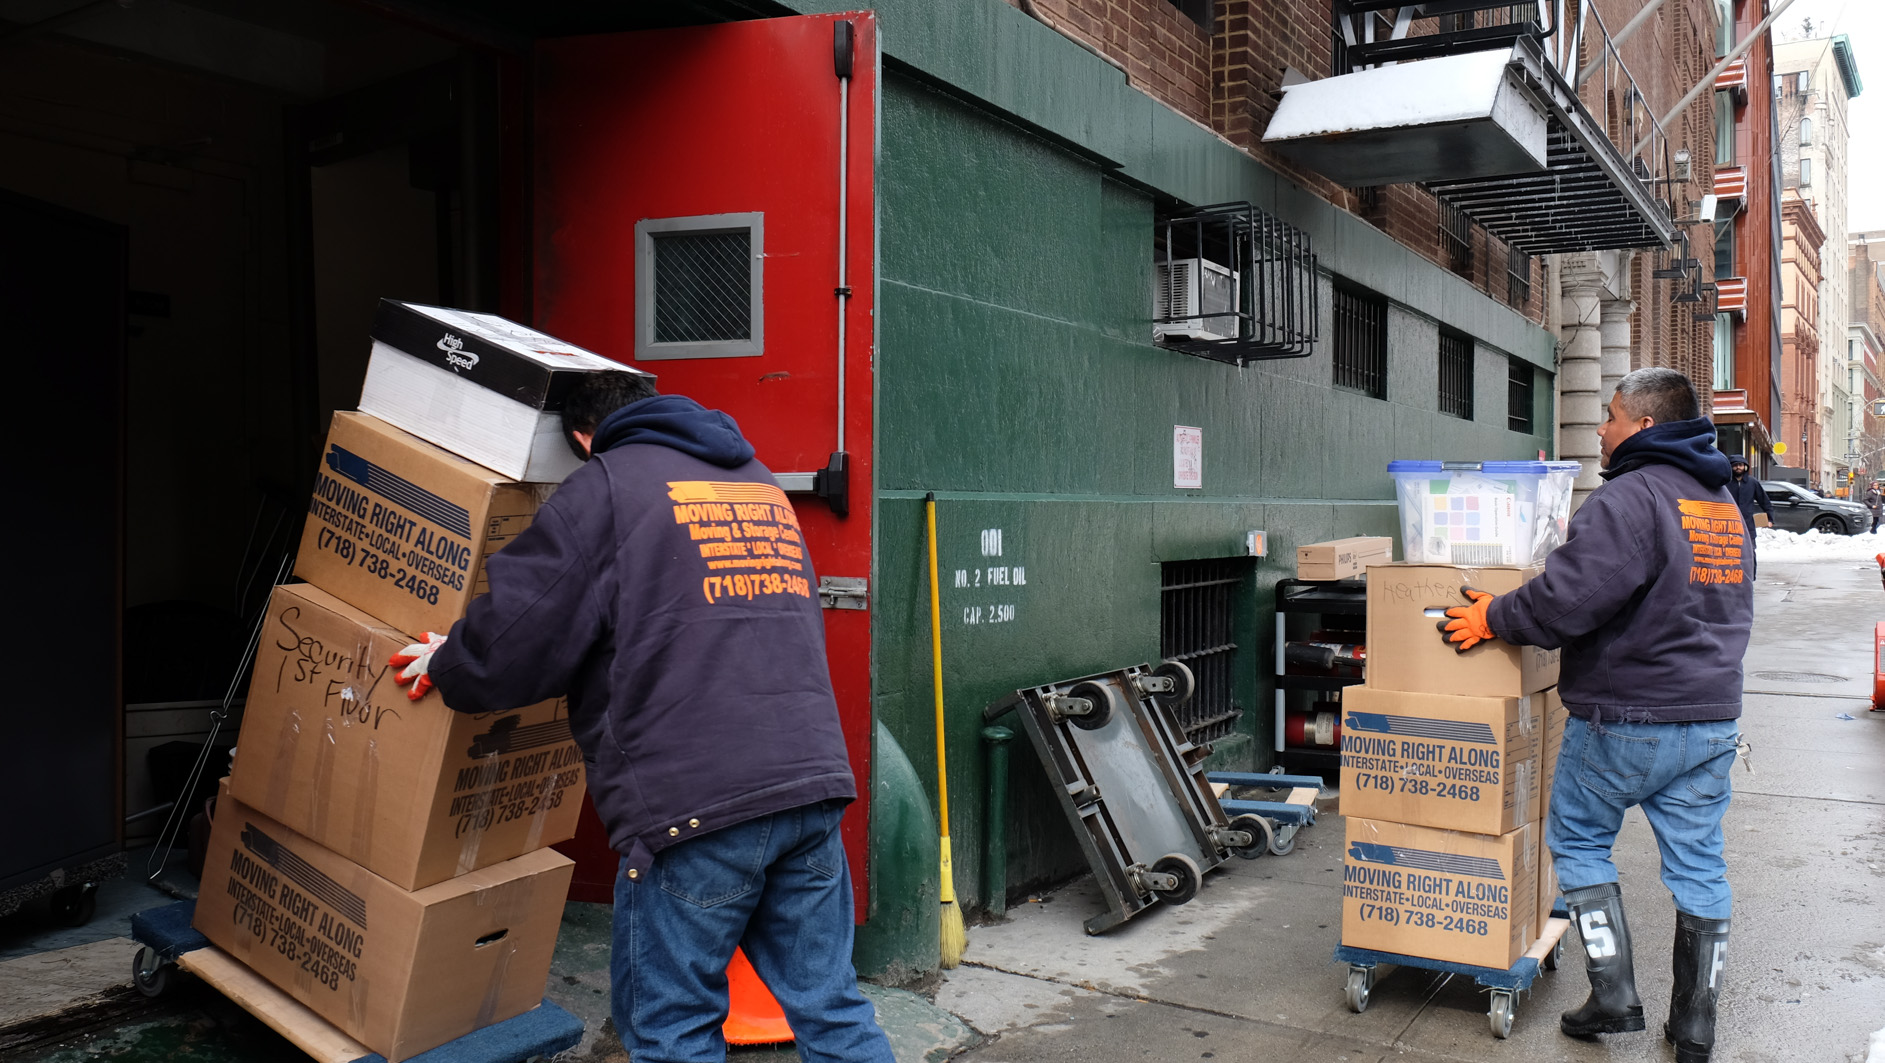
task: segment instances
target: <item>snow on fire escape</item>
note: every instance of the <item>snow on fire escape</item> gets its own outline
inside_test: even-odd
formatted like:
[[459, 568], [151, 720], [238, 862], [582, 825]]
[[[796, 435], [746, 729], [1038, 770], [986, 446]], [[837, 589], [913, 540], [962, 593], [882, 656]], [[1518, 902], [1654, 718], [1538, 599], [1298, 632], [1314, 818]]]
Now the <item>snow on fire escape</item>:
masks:
[[1263, 139], [1285, 156], [1348, 187], [1417, 182], [1512, 246], [1531, 254], [1630, 248], [1670, 248], [1677, 230], [1667, 199], [1672, 177], [1669, 139], [1624, 65], [1611, 31], [1589, 0], [1538, 0], [1521, 4], [1442, 0], [1410, 4], [1381, 0], [1333, 0], [1337, 36], [1335, 77], [1292, 84], [1286, 91]]

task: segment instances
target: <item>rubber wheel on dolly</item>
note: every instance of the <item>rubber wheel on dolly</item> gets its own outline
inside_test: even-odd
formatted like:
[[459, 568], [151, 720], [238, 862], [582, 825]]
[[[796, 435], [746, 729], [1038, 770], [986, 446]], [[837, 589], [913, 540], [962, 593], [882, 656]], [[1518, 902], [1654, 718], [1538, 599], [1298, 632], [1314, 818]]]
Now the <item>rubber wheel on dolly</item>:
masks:
[[1174, 689], [1171, 694], [1157, 695], [1158, 702], [1168, 709], [1175, 709], [1189, 701], [1195, 692], [1196, 683], [1194, 675], [1187, 665], [1177, 660], [1164, 660], [1152, 670], [1153, 677], [1168, 678], [1173, 681]]
[[1508, 991], [1496, 990], [1491, 995], [1491, 1005], [1488, 1013], [1492, 1033], [1495, 1038], [1504, 1039], [1510, 1036], [1514, 1018], [1514, 996]]
[[1275, 844], [1274, 831], [1269, 820], [1258, 815], [1246, 813], [1233, 817], [1228, 824], [1229, 829], [1247, 832], [1252, 835], [1253, 841], [1249, 846], [1231, 848], [1230, 853], [1241, 858], [1254, 860], [1272, 851]]
[[1372, 969], [1360, 967], [1350, 967], [1346, 985], [1346, 998], [1348, 1007], [1355, 1013], [1365, 1012], [1369, 1003], [1373, 977]]
[[1182, 905], [1194, 898], [1201, 884], [1202, 873], [1197, 863], [1191, 858], [1183, 854], [1172, 854], [1162, 858], [1152, 865], [1151, 871], [1172, 875], [1179, 881], [1176, 887], [1166, 891], [1153, 890], [1154, 895], [1167, 904]]
[[175, 967], [173, 963], [163, 959], [151, 946], [141, 946], [133, 958], [133, 983], [140, 993], [149, 998], [158, 998], [168, 989]]
[[1558, 969], [1562, 960], [1562, 955], [1564, 947], [1562, 937], [1544, 957], [1541, 965], [1544, 970], [1553, 971]]
[[1297, 835], [1301, 828], [1299, 824], [1289, 824], [1277, 828], [1274, 832], [1274, 839], [1269, 850], [1273, 855], [1283, 856], [1293, 851]]
[[1096, 730], [1106, 725], [1114, 715], [1116, 696], [1114, 689], [1108, 684], [1087, 681], [1076, 684], [1066, 692], [1068, 697], [1087, 699], [1092, 703], [1092, 711], [1086, 715], [1066, 717], [1067, 721], [1082, 730]]
[[76, 884], [63, 887], [51, 895], [51, 912], [55, 920], [64, 926], [73, 927], [82, 926], [91, 920], [96, 911], [96, 884]]

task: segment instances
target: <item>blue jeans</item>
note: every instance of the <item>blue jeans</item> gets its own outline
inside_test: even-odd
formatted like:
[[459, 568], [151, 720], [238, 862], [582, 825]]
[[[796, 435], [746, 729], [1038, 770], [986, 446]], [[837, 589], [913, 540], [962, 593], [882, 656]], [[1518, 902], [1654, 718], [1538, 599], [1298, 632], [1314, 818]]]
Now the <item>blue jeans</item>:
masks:
[[726, 970], [737, 944], [783, 1009], [805, 1063], [895, 1063], [887, 1040], [876, 1023], [874, 1006], [860, 994], [852, 962], [853, 922], [852, 889], [839, 830], [844, 803], [833, 800], [787, 810], [698, 836], [659, 852], [639, 882], [617, 870], [611, 964], [613, 1021], [634, 1063], [720, 1063], [727, 1054], [721, 1028], [729, 1008]]
[[1562, 889], [1569, 890], [1618, 881], [1611, 852], [1627, 807], [1640, 804], [1654, 832], [1661, 854], [1662, 879], [1680, 910], [1702, 918], [1726, 919], [1731, 909], [1721, 822], [1731, 796], [1730, 773], [1737, 755], [1738, 721], [1730, 720], [1687, 723], [1593, 723], [1574, 716], [1567, 723], [1550, 800], [1546, 839]]

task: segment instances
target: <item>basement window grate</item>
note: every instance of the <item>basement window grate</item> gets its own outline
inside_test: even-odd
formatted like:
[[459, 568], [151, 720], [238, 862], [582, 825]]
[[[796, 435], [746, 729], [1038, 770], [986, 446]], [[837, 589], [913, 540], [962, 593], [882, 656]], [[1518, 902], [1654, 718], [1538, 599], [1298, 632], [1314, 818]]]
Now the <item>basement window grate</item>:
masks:
[[1338, 387], [1359, 391], [1376, 398], [1386, 398], [1387, 338], [1387, 303], [1385, 299], [1360, 289], [1338, 284], [1333, 291], [1333, 383]]
[[1232, 734], [1243, 711], [1235, 702], [1240, 649], [1235, 640], [1236, 607], [1250, 567], [1242, 559], [1206, 559], [1162, 564], [1161, 657], [1185, 662], [1197, 680], [1194, 696], [1174, 713], [1190, 741], [1200, 744], [1212, 742]]
[[1534, 370], [1531, 363], [1512, 357], [1509, 361], [1508, 384], [1508, 426], [1511, 431], [1529, 433], [1533, 432], [1534, 414]]
[[1159, 219], [1154, 229], [1153, 340], [1168, 349], [1241, 366], [1257, 360], [1304, 357], [1314, 353], [1320, 317], [1317, 262], [1308, 234], [1245, 203], [1225, 203]]
[[1471, 339], [1463, 335], [1443, 330], [1439, 336], [1439, 363], [1438, 404], [1440, 412], [1471, 421], [1474, 414], [1474, 353]]

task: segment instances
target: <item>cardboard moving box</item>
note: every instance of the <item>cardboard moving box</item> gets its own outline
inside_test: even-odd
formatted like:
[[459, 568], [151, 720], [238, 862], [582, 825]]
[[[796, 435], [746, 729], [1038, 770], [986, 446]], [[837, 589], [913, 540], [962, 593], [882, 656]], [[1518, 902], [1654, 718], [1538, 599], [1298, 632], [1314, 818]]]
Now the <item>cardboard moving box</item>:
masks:
[[393, 1063], [485, 1026], [523, 1013], [541, 1002], [574, 862], [547, 848], [411, 893], [313, 843], [229, 796], [219, 802], [193, 923], [214, 945]]
[[1342, 945], [1497, 969], [1509, 969], [1537, 938], [1537, 827], [1530, 823], [1498, 837], [1348, 817], [1344, 871]]
[[275, 588], [259, 641], [231, 785], [235, 799], [406, 889], [416, 889], [573, 837], [584, 792], [583, 763], [562, 701], [552, 701], [507, 713], [476, 716], [452, 711], [438, 691], [409, 702], [386, 658], [413, 640], [315, 586], [289, 585]]
[[1372, 689], [1363, 686], [1344, 691], [1340, 776], [1342, 814], [1446, 829], [1500, 835], [1538, 819], [1539, 809], [1539, 764], [1542, 697], [1476, 698]]
[[1538, 867], [1537, 916], [1537, 926], [1541, 934], [1545, 923], [1550, 917], [1559, 894], [1559, 884], [1555, 871], [1554, 859], [1545, 840], [1545, 827], [1542, 819], [1536, 829], [1539, 851]]
[[1555, 686], [1544, 692], [1544, 715], [1541, 733], [1541, 764], [1540, 768], [1541, 790], [1544, 799], [1543, 808], [1548, 809], [1550, 790], [1554, 780], [1557, 761], [1564, 737], [1566, 723], [1569, 716]]
[[447, 632], [473, 597], [485, 591], [484, 566], [488, 557], [528, 527], [552, 486], [521, 484], [422, 440], [370, 415], [346, 412], [334, 415], [296, 561], [295, 574], [397, 629], [415, 635]]
[[1509, 592], [1540, 573], [1542, 568], [1489, 567], [1476, 569], [1444, 564], [1404, 564], [1372, 565], [1367, 570], [1367, 686], [1384, 689], [1469, 696], [1508, 697], [1534, 693], [1557, 683], [1559, 652], [1492, 640], [1461, 654], [1440, 638], [1436, 625], [1445, 619], [1444, 608], [1469, 604], [1460, 588], [1468, 586], [1497, 595]]
[[529, 482], [559, 482], [582, 464], [564, 438], [561, 421], [562, 402], [581, 379], [596, 372], [642, 372], [497, 315], [382, 299], [371, 332], [374, 341], [360, 401], [360, 409], [511, 478]]
[[1369, 565], [1390, 563], [1392, 539], [1384, 536], [1346, 538], [1297, 547], [1297, 578], [1305, 580], [1334, 580], [1361, 576]]

